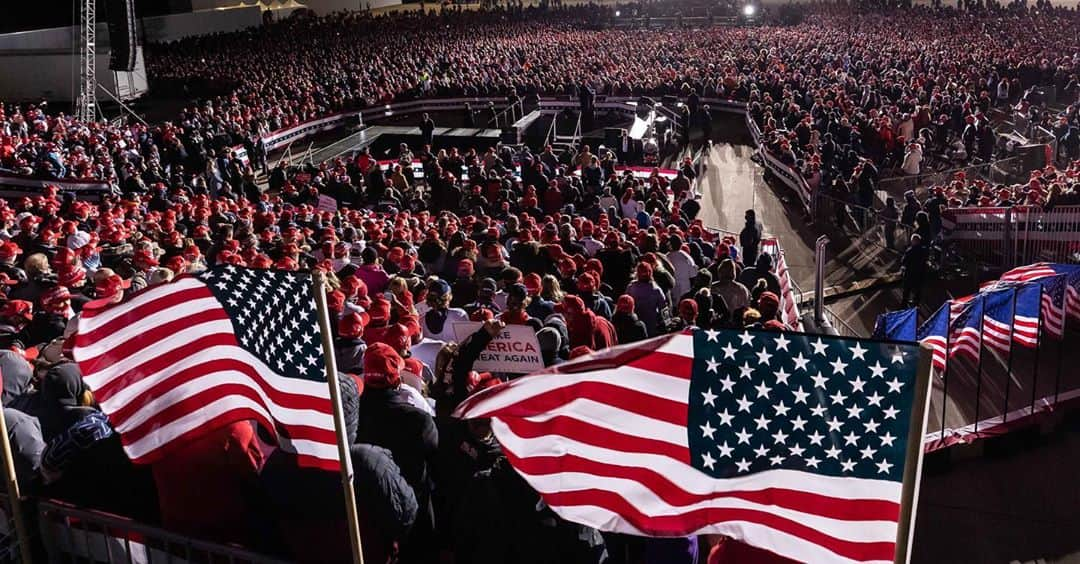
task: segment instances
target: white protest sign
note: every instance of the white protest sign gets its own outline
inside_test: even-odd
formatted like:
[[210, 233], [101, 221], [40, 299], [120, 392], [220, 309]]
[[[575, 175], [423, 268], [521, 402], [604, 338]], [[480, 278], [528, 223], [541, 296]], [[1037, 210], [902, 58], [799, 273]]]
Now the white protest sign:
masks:
[[[507, 325], [488, 345], [474, 364], [473, 368], [478, 371], [526, 374], [544, 369], [543, 360], [534, 328], [523, 325]], [[457, 342], [463, 341], [482, 327], [482, 323], [474, 322], [454, 323], [453, 328]]]

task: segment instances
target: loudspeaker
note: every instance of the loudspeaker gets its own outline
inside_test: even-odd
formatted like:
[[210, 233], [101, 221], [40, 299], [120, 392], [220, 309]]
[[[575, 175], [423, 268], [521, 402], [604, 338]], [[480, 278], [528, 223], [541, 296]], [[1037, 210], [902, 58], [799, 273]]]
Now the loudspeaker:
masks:
[[625, 130], [620, 128], [605, 128], [605, 145], [610, 148], [616, 150], [622, 146], [622, 137], [625, 133]]
[[134, 0], [108, 0], [106, 9], [108, 30], [110, 41], [110, 70], [130, 72], [135, 69], [137, 44], [136, 31], [136, 21], [134, 7]]

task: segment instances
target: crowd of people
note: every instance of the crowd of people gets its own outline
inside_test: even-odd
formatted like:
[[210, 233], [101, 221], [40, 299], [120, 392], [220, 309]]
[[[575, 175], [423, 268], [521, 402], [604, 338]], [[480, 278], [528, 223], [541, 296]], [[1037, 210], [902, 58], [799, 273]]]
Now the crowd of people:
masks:
[[[146, 468], [131, 465], [64, 346], [84, 305], [119, 302], [149, 286], [218, 265], [325, 272], [330, 278], [336, 352], [356, 472], [364, 546], [372, 562], [431, 562], [452, 553], [458, 562], [620, 562], [628, 554], [645, 554], [650, 562], [696, 562], [698, 550], [732, 554], [731, 544], [698, 547], [698, 538], [641, 541], [599, 532], [558, 519], [510, 468], [485, 423], [453, 420], [450, 411], [470, 394], [517, 375], [481, 373], [472, 368], [483, 347], [507, 324], [534, 328], [546, 367], [598, 350], [688, 328], [786, 328], [774, 256], [762, 251], [763, 226], [751, 209], [739, 234], [721, 235], [703, 227], [688, 165], [673, 178], [615, 173], [613, 154], [583, 146], [572, 153], [502, 147], [479, 151], [426, 146], [401, 147], [386, 168], [367, 152], [298, 170], [274, 167], [263, 186], [255, 172], [267, 156], [260, 135], [335, 112], [419, 96], [574, 94], [585, 85], [601, 95], [676, 95], [689, 102], [712, 97], [743, 101], [779, 159], [805, 171], [815, 187], [843, 177], [872, 188], [880, 168], [912, 168], [911, 146], [942, 156], [957, 142], [969, 153], [987, 157], [990, 109], [1017, 103], [1033, 85], [1076, 98], [1080, 54], [1069, 51], [1080, 32], [1080, 17], [1072, 11], [1009, 9], [961, 12], [911, 8], [882, 13], [824, 4], [808, 9], [805, 23], [794, 26], [648, 30], [597, 29], [597, 7], [387, 15], [353, 14], [290, 18], [243, 32], [197, 37], [147, 48], [148, 69], [154, 86], [196, 100], [169, 122], [124, 126], [79, 122], [44, 105], [0, 107], [0, 168], [15, 174], [63, 180], [103, 180], [116, 188], [96, 204], [50, 187], [39, 196], [0, 203], [0, 357], [5, 411], [24, 491], [125, 515], [199, 537], [230, 542], [299, 561], [345, 561], [348, 550], [336, 476], [298, 467], [251, 422], [237, 422], [212, 431]], [[939, 229], [941, 206], [951, 199], [1006, 198], [1003, 188], [958, 180], [926, 201], [907, 201], [898, 220], [930, 232]], [[1040, 171], [1026, 187], [1011, 187], [1010, 199], [1040, 195], [1051, 205], [1076, 195], [1079, 164]], [[460, 343], [451, 328], [465, 319], [482, 323], [482, 328]], [[335, 198], [338, 211], [315, 209], [325, 195]], [[241, 161], [229, 148], [245, 144], [252, 162]], [[1076, 123], [1075, 104], [1063, 116]]]
[[[684, 178], [617, 176], [602, 186], [565, 172], [581, 166], [548, 165], [544, 156], [407, 151], [405, 162], [385, 170], [366, 155], [310, 172], [309, 189], [297, 192], [288, 179], [279, 192], [252, 195], [175, 183], [88, 203], [51, 187], [41, 196], [0, 204], [2, 223], [0, 333], [5, 406], [25, 491], [126, 515], [203, 538], [233, 542], [302, 561], [336, 561], [347, 557], [333, 474], [297, 468], [288, 454], [268, 446], [250, 421], [226, 425], [147, 467], [132, 466], [66, 349], [84, 306], [117, 303], [145, 288], [217, 265], [325, 272], [330, 277], [337, 361], [344, 378], [363, 513], [364, 545], [373, 561], [430, 562], [442, 550], [473, 562], [548, 562], [560, 554], [577, 562], [606, 561], [609, 545], [628, 541], [558, 520], [508, 467], [486, 425], [449, 418], [452, 408], [471, 393], [515, 375], [478, 373], [471, 367], [490, 339], [509, 323], [535, 329], [545, 366], [592, 352], [691, 327], [750, 327], [781, 330], [781, 290], [772, 255], [762, 252], [762, 226], [751, 210], [741, 234], [722, 236], [704, 228], [677, 187]], [[382, 178], [387, 193], [414, 157], [429, 189], [416, 192], [424, 211], [397, 209], [375, 188]], [[367, 179], [366, 189], [347, 198], [323, 182], [340, 174]], [[486, 181], [466, 192], [446, 173], [458, 157], [470, 177]], [[484, 328], [461, 343], [454, 338], [453, 324], [468, 320], [482, 322]], [[338, 212], [315, 210], [319, 188], [342, 198]], [[526, 186], [510, 172], [513, 159], [545, 182]], [[667, 554], [697, 550], [695, 538], [648, 549]], [[578, 161], [595, 167], [597, 159], [583, 146]], [[514, 527], [493, 539], [484, 532], [494, 527]]]
[[[288, 18], [245, 31], [196, 37], [147, 47], [148, 72], [154, 89], [198, 100], [167, 123], [118, 127], [80, 122], [42, 107], [6, 105], [0, 115], [0, 168], [60, 178], [109, 180], [119, 185], [157, 165], [162, 171], [183, 164], [185, 175], [217, 178], [244, 171], [220, 170], [230, 147], [246, 143], [249, 155], [261, 152], [256, 140], [267, 133], [339, 111], [416, 97], [573, 95], [586, 86], [599, 95], [712, 97], [745, 101], [778, 155], [806, 172], [814, 185], [852, 174], [860, 159], [908, 174], [917, 173], [933, 158], [965, 162], [994, 156], [991, 109], [1019, 104], [1034, 90], [1054, 92], [1056, 101], [1067, 107], [1079, 94], [1080, 57], [1072, 43], [1080, 31], [1080, 16], [1074, 11], [1046, 7], [964, 11], [924, 8], [860, 11], [853, 7], [827, 4], [808, 8], [804, 23], [788, 27], [712, 27], [692, 29], [633, 30], [597, 28], [597, 22], [612, 17], [611, 8], [592, 6], [380, 15], [353, 13]], [[1064, 126], [1077, 126], [1075, 103], [1062, 116]], [[897, 21], [903, 21], [906, 33], [896, 33]]]

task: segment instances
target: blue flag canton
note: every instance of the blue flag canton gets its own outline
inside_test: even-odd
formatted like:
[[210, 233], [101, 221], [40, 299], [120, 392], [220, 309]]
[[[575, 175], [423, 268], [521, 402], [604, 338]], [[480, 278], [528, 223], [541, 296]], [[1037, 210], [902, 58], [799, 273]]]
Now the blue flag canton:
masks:
[[230, 318], [236, 338], [240, 346], [258, 358], [270, 369], [280, 376], [318, 381], [326, 381], [320, 328], [309, 275], [300, 274], [284, 271], [247, 269], [230, 265], [213, 267], [196, 276], [208, 286]]
[[726, 478], [775, 469], [796, 470], [826, 475], [902, 481], [918, 358], [916, 346], [773, 332], [696, 330], [694, 334], [694, 360], [689, 402], [688, 435], [693, 466], [712, 477]]

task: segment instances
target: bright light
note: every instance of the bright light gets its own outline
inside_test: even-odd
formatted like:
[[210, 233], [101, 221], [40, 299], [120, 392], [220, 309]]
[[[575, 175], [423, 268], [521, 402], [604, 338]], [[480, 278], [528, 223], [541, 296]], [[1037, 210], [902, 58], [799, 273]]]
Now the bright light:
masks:
[[615, 13], [615, 17], [619, 17], [621, 16], [621, 12], [617, 10]]
[[743, 12], [744, 16], [750, 17], [754, 15], [756, 11], [755, 5], [748, 4], [743, 7]]

